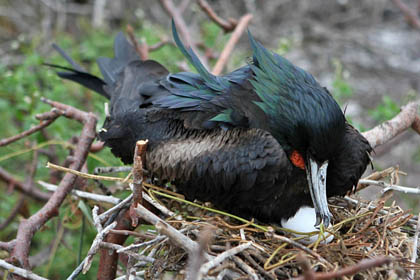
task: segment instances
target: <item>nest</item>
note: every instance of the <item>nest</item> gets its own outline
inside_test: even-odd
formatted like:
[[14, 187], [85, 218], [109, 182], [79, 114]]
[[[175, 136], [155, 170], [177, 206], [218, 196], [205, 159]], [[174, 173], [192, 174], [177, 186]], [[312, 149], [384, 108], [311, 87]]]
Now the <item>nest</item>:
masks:
[[[186, 201], [182, 196], [167, 189], [143, 183], [143, 198], [167, 216], [164, 221], [139, 204], [135, 210], [139, 217], [151, 223], [155, 227], [141, 227], [141, 232], [130, 232], [138, 236], [132, 244], [126, 247], [101, 244], [114, 250], [124, 250], [129, 256], [133, 256], [140, 262], [131, 264], [130, 273], [134, 271], [146, 279], [179, 279], [184, 277], [191, 279], [284, 279], [295, 277], [299, 279], [333, 279], [338, 278], [351, 279], [391, 279], [414, 278], [420, 269], [420, 265], [416, 263], [417, 253], [417, 241], [420, 229], [418, 218], [393, 203], [387, 204], [392, 192], [386, 191], [382, 197], [375, 201], [367, 202], [351, 196], [331, 198], [329, 203], [333, 226], [326, 230], [321, 227], [321, 231], [306, 234], [312, 236], [318, 236], [316, 241], [308, 245], [301, 244], [295, 233], [276, 226], [257, 223], [212, 208], [210, 204]], [[389, 168], [383, 171], [374, 173], [359, 182], [382, 185], [388, 189], [393, 186], [408, 189], [397, 185], [400, 172], [397, 168]], [[124, 182], [134, 182], [128, 178], [121, 178], [90, 175], [49, 164], [49, 167], [65, 170], [83, 177]], [[130, 203], [130, 197], [113, 207], [114, 211]], [[334, 235], [333, 241], [327, 244], [323, 243], [323, 238], [329, 234]], [[389, 178], [390, 184], [374, 180]], [[365, 185], [359, 185], [356, 190], [363, 189]], [[93, 212], [94, 221], [99, 217]], [[135, 197], [136, 188], [132, 185]], [[97, 238], [104, 234], [98, 233]]]
[[[334, 235], [334, 240], [327, 244], [322, 244], [322, 236], [314, 243], [305, 246], [297, 242], [299, 238], [291, 232], [276, 227], [258, 224], [251, 221], [246, 222], [239, 218], [229, 214], [213, 210], [204, 204], [194, 204], [177, 197], [149, 189], [149, 193], [160, 203], [178, 214], [166, 220], [171, 225], [192, 239], [197, 240], [210, 255], [218, 255], [232, 248], [251, 241], [253, 246], [226, 259], [208, 272], [209, 276], [224, 279], [221, 274], [235, 278], [245, 278], [280, 279], [300, 276], [307, 265], [315, 272], [336, 272], [345, 267], [351, 267], [354, 279], [394, 279], [407, 277], [411, 270], [420, 270], [420, 265], [410, 262], [413, 249], [413, 236], [416, 221], [410, 213], [395, 205], [385, 206], [385, 198], [368, 203], [350, 197], [330, 199], [330, 210], [333, 215], [333, 228], [327, 232]], [[146, 278], [157, 279], [163, 271], [175, 271], [188, 274], [197, 266], [193, 263], [198, 260], [200, 253], [189, 258], [185, 251], [167, 242], [148, 247], [143, 253], [154, 251], [159, 260], [145, 269]], [[365, 268], [366, 262], [360, 261], [370, 259], [369, 270]], [[318, 231], [309, 235], [319, 235]], [[141, 243], [148, 240], [136, 240]], [[391, 258], [382, 258], [387, 255]]]

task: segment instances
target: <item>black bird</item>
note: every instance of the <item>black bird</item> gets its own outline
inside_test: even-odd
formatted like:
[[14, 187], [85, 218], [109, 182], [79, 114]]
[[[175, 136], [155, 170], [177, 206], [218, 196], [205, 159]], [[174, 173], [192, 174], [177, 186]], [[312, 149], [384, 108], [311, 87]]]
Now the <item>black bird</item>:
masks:
[[183, 72], [172, 74], [158, 62], [151, 60], [142, 61], [122, 34], [118, 33], [114, 44], [115, 58], [99, 58], [97, 62], [103, 75], [103, 80], [86, 72], [56, 45], [55, 47], [75, 69], [55, 66], [68, 71], [57, 73], [60, 77], [77, 82], [99, 93], [110, 100], [110, 110], [98, 138], [111, 148], [112, 153], [126, 163], [132, 163], [136, 140], [149, 139], [146, 157], [146, 168], [154, 177], [173, 182], [179, 191], [189, 199], [208, 201], [225, 210], [247, 217], [253, 217], [266, 222], [276, 222], [294, 215], [301, 206], [307, 205], [315, 207], [318, 225], [321, 221], [328, 226], [331, 216], [327, 203], [327, 197], [344, 194], [354, 188], [370, 161], [371, 147], [366, 139], [347, 122], [339, 106], [325, 87], [320, 86], [313, 76], [278, 55], [267, 50], [249, 34], [249, 38], [253, 53], [252, 62], [224, 76], [215, 76], [208, 72], [191, 49], [183, 47], [173, 23], [173, 36], [178, 47], [198, 73]]

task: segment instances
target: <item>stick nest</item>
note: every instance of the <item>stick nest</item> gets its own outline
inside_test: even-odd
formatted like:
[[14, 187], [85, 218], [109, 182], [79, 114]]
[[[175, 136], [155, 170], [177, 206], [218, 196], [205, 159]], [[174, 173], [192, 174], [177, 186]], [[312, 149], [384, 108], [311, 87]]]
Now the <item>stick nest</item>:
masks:
[[[250, 241], [255, 245], [225, 260], [210, 271], [209, 276], [217, 277], [221, 273], [234, 278], [251, 276], [264, 279], [280, 279], [294, 277], [302, 274], [302, 260], [309, 264], [313, 272], [328, 272], [337, 271], [345, 267], [355, 266], [354, 279], [394, 279], [406, 277], [411, 269], [420, 270], [420, 265], [410, 262], [416, 221], [408, 211], [404, 211], [394, 203], [385, 207], [386, 198], [368, 203], [350, 197], [330, 199], [330, 210], [333, 215], [333, 228], [328, 232], [336, 237], [328, 244], [322, 244], [321, 239], [309, 245], [303, 245], [299, 248], [292, 242], [299, 239], [292, 233], [277, 227], [257, 224], [252, 221], [240, 222], [232, 216], [213, 212], [207, 205], [193, 206], [180, 199], [149, 189], [149, 193], [159, 202], [178, 214], [165, 220], [184, 234], [204, 245], [203, 250], [215, 256], [231, 248]], [[188, 261], [187, 253], [168, 242], [161, 242], [145, 249], [144, 254], [153, 250], [158, 261], [146, 268], [145, 277], [155, 279], [165, 271], [174, 271], [188, 274], [188, 269], [193, 269], [193, 261]], [[380, 256], [391, 256], [392, 262], [388, 265], [373, 264], [371, 268], [358, 271], [357, 267], [361, 260], [374, 258]], [[204, 237], [210, 228], [211, 238]], [[200, 259], [197, 255], [189, 259]], [[144, 239], [137, 242], [148, 241]]]

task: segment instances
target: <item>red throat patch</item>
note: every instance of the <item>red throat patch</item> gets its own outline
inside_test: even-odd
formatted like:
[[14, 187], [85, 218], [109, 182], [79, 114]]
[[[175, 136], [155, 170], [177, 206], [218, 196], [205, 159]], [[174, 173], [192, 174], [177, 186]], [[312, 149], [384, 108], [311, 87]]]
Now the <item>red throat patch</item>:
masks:
[[302, 156], [297, 150], [293, 150], [293, 151], [290, 156], [290, 159], [293, 164], [294, 165], [299, 168], [303, 170], [305, 170], [305, 164], [304, 160]]

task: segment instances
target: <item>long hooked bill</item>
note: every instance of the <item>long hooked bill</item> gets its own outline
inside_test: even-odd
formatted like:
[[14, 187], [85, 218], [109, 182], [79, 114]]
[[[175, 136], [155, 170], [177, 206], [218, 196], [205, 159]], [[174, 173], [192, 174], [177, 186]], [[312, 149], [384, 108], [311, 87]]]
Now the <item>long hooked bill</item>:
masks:
[[326, 178], [327, 174], [328, 160], [320, 164], [309, 155], [306, 162], [306, 169], [307, 179], [309, 187], [310, 193], [314, 206], [316, 214], [316, 222], [315, 226], [320, 226], [321, 220], [326, 228], [330, 225], [331, 215], [328, 208], [326, 188]]

